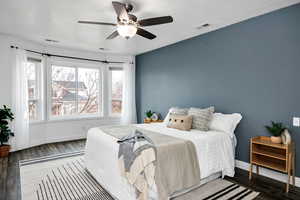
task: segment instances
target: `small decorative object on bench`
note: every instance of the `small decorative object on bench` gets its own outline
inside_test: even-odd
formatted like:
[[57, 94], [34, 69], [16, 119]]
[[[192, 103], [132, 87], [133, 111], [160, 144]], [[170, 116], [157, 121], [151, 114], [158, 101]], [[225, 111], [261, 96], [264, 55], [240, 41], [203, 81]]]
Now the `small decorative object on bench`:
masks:
[[9, 140], [10, 136], [14, 136], [14, 133], [10, 130], [9, 123], [10, 122], [14, 119], [13, 112], [12, 114], [11, 109], [4, 105], [3, 108], [0, 109], [0, 157], [4, 157], [8, 156], [10, 149], [10, 145], [4, 144], [7, 143]]
[[250, 151], [250, 163], [249, 178], [251, 181], [252, 177], [253, 165], [256, 165], [256, 171], [259, 175], [259, 166], [264, 167], [278, 171], [284, 173], [288, 174], [288, 180], [286, 186], [286, 192], [290, 191], [289, 190], [290, 181], [291, 175], [294, 187], [295, 185], [295, 146], [293, 142], [289, 144], [277, 144], [272, 142], [270, 137], [262, 136], [251, 138]]
[[292, 141], [291, 136], [288, 130], [289, 129], [285, 129], [281, 135], [283, 145], [284, 144], [290, 144]]
[[144, 123], [148, 123], [159, 122], [163, 122], [163, 120], [160, 120], [160, 115], [156, 113], [151, 111], [152, 110], [148, 110], [145, 112], [146, 118], [144, 119]]
[[271, 141], [274, 143], [278, 144], [282, 143], [282, 140], [281, 135], [286, 128], [287, 127], [284, 127], [282, 123], [276, 123], [273, 121], [272, 120], [272, 125], [270, 126], [265, 126], [266, 128], [273, 136], [271, 136]]
[[151, 121], [155, 121], [159, 120], [159, 117], [157, 113], [153, 112], [151, 117]]

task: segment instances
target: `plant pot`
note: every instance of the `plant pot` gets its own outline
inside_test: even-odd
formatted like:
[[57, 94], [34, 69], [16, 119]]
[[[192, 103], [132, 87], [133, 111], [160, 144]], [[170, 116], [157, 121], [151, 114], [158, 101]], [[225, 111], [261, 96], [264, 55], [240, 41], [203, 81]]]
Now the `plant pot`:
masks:
[[278, 144], [282, 143], [282, 138], [280, 136], [276, 137], [277, 136], [271, 136], [271, 142], [274, 143]]
[[4, 145], [0, 146], [0, 158], [3, 157], [7, 157], [9, 155], [10, 149], [10, 145]]

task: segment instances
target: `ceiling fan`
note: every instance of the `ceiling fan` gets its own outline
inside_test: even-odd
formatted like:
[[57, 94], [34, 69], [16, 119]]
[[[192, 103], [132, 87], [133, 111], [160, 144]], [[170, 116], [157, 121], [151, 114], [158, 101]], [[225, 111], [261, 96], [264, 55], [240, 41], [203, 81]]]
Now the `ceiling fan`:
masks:
[[136, 34], [151, 40], [155, 38], [157, 36], [141, 28], [142, 27], [162, 24], [169, 23], [173, 22], [173, 18], [171, 16], [167, 16], [151, 18], [139, 20], [138, 21], [136, 16], [132, 14], [128, 14], [133, 10], [133, 6], [130, 4], [126, 4], [114, 1], [113, 0], [112, 4], [117, 15], [117, 23], [93, 22], [95, 21], [78, 21], [78, 23], [88, 24], [101, 25], [116, 26], [117, 28], [118, 29], [111, 34], [105, 39], [113, 39], [120, 35], [121, 36], [127, 39], [131, 38], [132, 37]]

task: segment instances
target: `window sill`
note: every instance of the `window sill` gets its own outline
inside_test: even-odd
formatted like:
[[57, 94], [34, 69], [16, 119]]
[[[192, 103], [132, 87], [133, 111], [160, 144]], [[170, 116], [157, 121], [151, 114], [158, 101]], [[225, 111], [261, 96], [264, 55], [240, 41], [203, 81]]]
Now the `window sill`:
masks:
[[97, 116], [93, 117], [91, 116], [89, 117], [83, 117], [65, 118], [59, 118], [46, 120], [40, 121], [34, 121], [30, 122], [30, 125], [48, 124], [53, 123], [60, 123], [76, 121], [94, 120], [98, 120], [104, 122], [118, 122], [122, 119], [119, 117], [110, 117], [112, 116], [106, 117], [101, 117]]
[[34, 121], [29, 121], [29, 125], [31, 125], [42, 124], [46, 122], [45, 120], [36, 120]]
[[53, 122], [62, 121], [69, 121], [86, 120], [101, 119], [105, 117], [100, 116], [100, 114], [96, 115], [80, 115], [74, 116], [58, 117], [48, 117], [50, 118], [46, 121], [50, 122], [55, 121]]
[[109, 118], [120, 118], [121, 120], [121, 114], [111, 114], [110, 113]]

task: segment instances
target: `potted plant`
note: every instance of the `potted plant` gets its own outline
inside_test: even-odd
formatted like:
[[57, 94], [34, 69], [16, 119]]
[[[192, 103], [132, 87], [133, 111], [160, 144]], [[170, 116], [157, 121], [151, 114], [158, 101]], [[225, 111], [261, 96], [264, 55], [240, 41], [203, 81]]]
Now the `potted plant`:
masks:
[[271, 140], [273, 143], [277, 143], [278, 144], [282, 143], [282, 139], [281, 136], [282, 132], [287, 128], [285, 127], [284, 127], [282, 123], [275, 123], [273, 120], [271, 123], [271, 126], [265, 126], [266, 128], [273, 136], [271, 136]]
[[150, 110], [148, 110], [145, 112], [146, 116], [146, 121], [151, 121], [151, 116], [152, 118], [153, 112]]
[[0, 109], [0, 157], [4, 157], [8, 156], [10, 149], [10, 145], [4, 144], [7, 143], [9, 140], [10, 136], [14, 136], [14, 134], [11, 130], [9, 126], [9, 122], [11, 122], [14, 118], [13, 114], [11, 111], [11, 109], [4, 105], [3, 108]]

